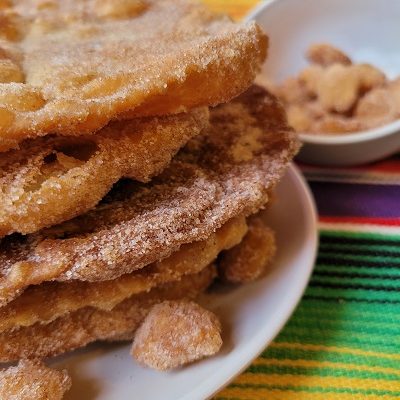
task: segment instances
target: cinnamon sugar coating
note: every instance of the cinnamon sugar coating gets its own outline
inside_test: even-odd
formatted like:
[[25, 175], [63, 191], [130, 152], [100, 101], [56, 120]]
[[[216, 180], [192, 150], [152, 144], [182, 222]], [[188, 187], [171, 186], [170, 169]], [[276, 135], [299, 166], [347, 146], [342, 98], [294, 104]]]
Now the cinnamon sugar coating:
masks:
[[29, 327], [4, 332], [0, 334], [0, 362], [10, 362], [22, 358], [39, 358], [55, 356], [87, 345], [92, 342], [102, 340], [115, 341], [132, 339], [134, 332], [154, 305], [167, 300], [192, 299], [196, 297], [210, 285], [215, 276], [215, 266], [209, 266], [199, 273], [185, 276], [179, 281], [165, 284], [155, 288], [148, 292], [132, 296], [119, 304], [110, 311], [99, 310], [91, 307], [87, 307], [63, 316], [48, 324], [37, 323]]
[[202, 108], [187, 113], [157, 118], [145, 118], [111, 123], [94, 135], [77, 137], [48, 136], [23, 142], [18, 150], [12, 150], [2, 154], [0, 158], [0, 237], [15, 232], [26, 234], [65, 221], [83, 213], [94, 207], [104, 196], [115, 182], [123, 176], [145, 182], [162, 170], [176, 153], [188, 140], [201, 132], [208, 124], [208, 109]]
[[249, 87], [266, 56], [267, 38], [255, 22], [235, 24], [226, 17], [212, 14], [201, 2], [182, 0], [16, 0], [0, 8], [0, 58], [6, 60], [0, 63], [0, 107], [0, 152], [17, 147], [22, 140], [52, 133], [74, 136], [93, 133], [107, 124], [110, 120], [178, 113], [200, 106], [213, 105], [230, 100]]
[[[244, 217], [237, 217], [227, 223], [204, 241], [190, 243], [182, 246], [179, 250], [167, 258], [149, 265], [144, 268], [111, 281], [97, 282], [86, 282], [76, 281], [59, 283], [55, 282], [49, 282], [30, 287], [14, 300], [0, 309], [0, 332], [30, 326], [38, 322], [43, 323], [48, 323], [61, 316], [85, 307], [90, 307], [101, 310], [110, 311], [118, 304], [128, 297], [145, 292], [163, 284], [180, 280], [183, 276], [198, 273], [215, 260], [219, 253], [238, 244], [247, 232], [247, 225]], [[51, 307], [45, 307], [47, 303], [51, 303]]]
[[46, 367], [42, 362], [34, 360], [21, 360], [16, 367], [9, 367], [8, 369], [0, 371], [0, 398], [4, 400], [61, 400], [66, 392], [71, 388], [71, 380], [66, 371], [59, 371]]
[[210, 234], [237, 215], [247, 216], [256, 212], [268, 202], [268, 194], [279, 180], [298, 148], [297, 136], [287, 126], [284, 111], [276, 100], [261, 88], [253, 87], [248, 91], [230, 103], [216, 107], [211, 112], [211, 126], [205, 133], [192, 140], [173, 160], [163, 173], [148, 184], [121, 182], [96, 208], [81, 216], [57, 226], [23, 237], [15, 235], [4, 238], [0, 243], [0, 303], [5, 304], [28, 286], [51, 280], [61, 281], [76, 280], [97, 281], [110, 280], [131, 272], [172, 254], [183, 244], [207, 239]]
[[150, 311], [136, 333], [134, 339], [131, 351], [132, 356], [141, 364], [159, 370], [170, 370], [209, 356], [213, 355], [219, 351], [222, 345], [221, 330], [221, 324], [216, 315], [200, 306], [192, 301], [166, 301], [154, 306]]

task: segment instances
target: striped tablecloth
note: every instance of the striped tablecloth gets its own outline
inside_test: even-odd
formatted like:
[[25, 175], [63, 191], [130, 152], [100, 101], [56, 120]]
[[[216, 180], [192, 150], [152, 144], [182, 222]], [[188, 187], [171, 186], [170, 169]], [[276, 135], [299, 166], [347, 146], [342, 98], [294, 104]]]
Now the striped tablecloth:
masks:
[[[319, 212], [320, 246], [316, 267], [304, 296], [291, 319], [276, 339], [252, 365], [228, 387], [216, 396], [214, 400], [259, 400], [376, 399], [400, 399], [400, 156], [364, 167], [343, 169], [325, 169], [302, 165], [301, 169], [307, 178], [315, 197]], [[239, 18], [258, 1], [252, 0], [205, 0], [215, 10], [228, 12], [235, 18]]]

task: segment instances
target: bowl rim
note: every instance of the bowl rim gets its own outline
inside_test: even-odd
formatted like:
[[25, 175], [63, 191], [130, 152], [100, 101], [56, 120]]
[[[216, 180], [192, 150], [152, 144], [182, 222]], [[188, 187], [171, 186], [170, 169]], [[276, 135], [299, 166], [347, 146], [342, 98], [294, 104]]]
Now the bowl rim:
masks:
[[[400, 133], [400, 117], [399, 119], [381, 126], [371, 129], [347, 133], [342, 133], [338, 134], [332, 133], [313, 133], [299, 132], [299, 136], [301, 141], [309, 143], [318, 144], [330, 145], [359, 143], [374, 140], [395, 134]], [[261, 13], [279, 3], [288, 0], [271, 0], [267, 2], [262, 2], [254, 7], [247, 15], [244, 19], [245, 23], [256, 19]]]
[[299, 133], [299, 136], [302, 141], [315, 144], [321, 144], [328, 145], [361, 143], [374, 140], [396, 134], [400, 134], [400, 119], [373, 129], [367, 130], [348, 133], [333, 134], [329, 133]]

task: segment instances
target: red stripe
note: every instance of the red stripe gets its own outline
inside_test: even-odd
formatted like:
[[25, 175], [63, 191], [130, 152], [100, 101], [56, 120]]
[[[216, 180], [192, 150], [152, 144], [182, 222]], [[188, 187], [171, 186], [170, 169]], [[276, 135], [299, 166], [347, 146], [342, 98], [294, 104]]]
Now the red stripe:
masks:
[[[400, 160], [393, 159], [378, 163], [364, 166], [348, 167], [335, 167], [334, 169], [339, 175], [341, 171], [345, 172], [370, 172], [395, 173], [400, 173]], [[332, 171], [332, 168], [325, 168], [297, 162], [297, 163], [301, 170], [306, 171], [318, 171], [322, 173], [326, 170]]]
[[358, 170], [368, 171], [383, 172], [391, 172], [393, 173], [400, 172], [400, 160], [396, 159], [391, 159], [393, 160], [389, 160], [374, 164], [360, 167], [356, 167], [353, 169]]
[[400, 218], [379, 218], [357, 217], [342, 217], [320, 216], [319, 218], [320, 222], [333, 223], [346, 223], [361, 224], [365, 224], [387, 226], [400, 226]]

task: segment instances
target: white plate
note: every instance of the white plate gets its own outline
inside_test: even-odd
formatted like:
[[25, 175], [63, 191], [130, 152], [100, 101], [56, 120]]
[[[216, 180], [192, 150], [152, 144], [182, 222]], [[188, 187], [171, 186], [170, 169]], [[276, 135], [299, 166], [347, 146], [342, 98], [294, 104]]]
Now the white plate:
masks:
[[208, 398], [224, 386], [238, 374], [272, 341], [289, 317], [300, 299], [309, 279], [315, 259], [317, 246], [316, 212], [312, 197], [306, 184], [297, 170], [292, 166], [278, 188], [276, 200], [265, 215], [266, 221], [276, 231], [278, 243], [278, 254], [273, 268], [267, 277], [255, 283], [235, 288], [221, 290], [217, 293], [205, 296], [204, 301], [207, 307], [215, 311], [221, 318], [224, 330], [224, 343], [221, 353], [213, 358], [204, 360], [175, 372], [162, 373], [143, 368], [134, 363], [129, 354], [129, 345], [93, 345], [82, 351], [77, 351], [52, 363], [57, 367], [66, 367], [72, 376], [73, 386], [65, 400], [130, 400], [134, 399], [147, 400], [202, 400]]
[[[262, 3], [249, 15], [248, 19], [255, 19], [263, 28], [270, 37], [270, 51], [262, 72], [263, 76], [274, 82], [280, 82], [290, 76], [294, 76], [307, 65], [304, 55], [310, 44], [321, 42], [330, 43], [344, 50], [357, 62], [366, 62], [378, 66], [392, 79], [400, 75], [400, 53], [399, 49], [400, 27], [400, 0], [275, 0]], [[347, 134], [313, 134], [301, 133], [300, 138], [305, 143], [298, 157], [303, 161], [323, 165], [355, 165], [381, 159], [395, 153], [400, 150], [400, 119], [394, 122], [371, 130]]]

